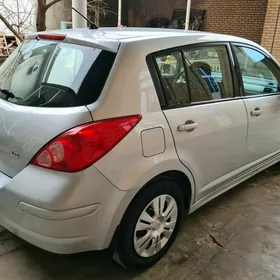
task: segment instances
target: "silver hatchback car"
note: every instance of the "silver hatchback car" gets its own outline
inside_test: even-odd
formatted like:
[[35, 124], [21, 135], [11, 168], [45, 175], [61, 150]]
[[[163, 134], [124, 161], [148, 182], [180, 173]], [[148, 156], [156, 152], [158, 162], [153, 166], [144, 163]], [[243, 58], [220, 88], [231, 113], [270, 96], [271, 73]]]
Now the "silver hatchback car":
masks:
[[21, 238], [43, 249], [60, 254], [69, 254], [85, 251], [112, 248], [114, 259], [124, 266], [133, 269], [147, 267], [159, 260], [171, 246], [178, 232], [184, 214], [189, 214], [219, 195], [280, 160], [280, 67], [268, 52], [255, 43], [235, 37], [198, 32], [147, 29], [112, 28], [93, 30], [86, 29], [45, 32], [28, 36], [22, 44], [5, 62], [0, 70], [0, 224]]

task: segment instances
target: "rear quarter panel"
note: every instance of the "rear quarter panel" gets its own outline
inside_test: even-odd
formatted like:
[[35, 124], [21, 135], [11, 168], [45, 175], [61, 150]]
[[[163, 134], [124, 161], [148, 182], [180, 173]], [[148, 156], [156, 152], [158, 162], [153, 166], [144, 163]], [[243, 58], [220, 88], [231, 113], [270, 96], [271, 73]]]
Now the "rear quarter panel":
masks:
[[[102, 174], [118, 188], [124, 191], [127, 191], [133, 189], [140, 189], [152, 179], [163, 172], [175, 170], [180, 171], [186, 174], [191, 182], [192, 190], [192, 194], [195, 194], [194, 181], [191, 173], [179, 160], [177, 156], [172, 135], [168, 124], [162, 112], [160, 111], [143, 115], [142, 121], [137, 125], [135, 129], [128, 134], [116, 147], [94, 165]], [[144, 130], [153, 128], [154, 127], [158, 127], [163, 128], [165, 140], [165, 151], [159, 154], [153, 156], [147, 157], [143, 155], [141, 139], [141, 132]], [[152, 140], [156, 142], [157, 138]], [[153, 142], [150, 146], [154, 146]]]
[[[146, 56], [158, 47], [154, 45], [147, 45], [149, 41], [140, 43], [122, 44], [121, 46], [114, 65], [102, 94], [97, 102], [88, 106], [94, 120], [99, 120], [129, 115], [142, 114], [142, 121], [111, 151], [94, 165], [98, 170], [118, 188], [125, 191], [137, 188], [140, 189], [152, 179], [156, 176], [166, 171], [175, 170], [181, 171], [186, 174], [191, 182], [193, 191], [195, 195], [193, 178], [190, 172], [179, 160], [175, 150], [173, 138], [168, 124], [165, 117], [162, 112], [152, 78], [146, 60]], [[165, 141], [165, 148], [164, 152], [150, 157], [145, 157], [142, 150], [141, 135], [142, 131], [153, 128], [162, 128], [164, 133]]]

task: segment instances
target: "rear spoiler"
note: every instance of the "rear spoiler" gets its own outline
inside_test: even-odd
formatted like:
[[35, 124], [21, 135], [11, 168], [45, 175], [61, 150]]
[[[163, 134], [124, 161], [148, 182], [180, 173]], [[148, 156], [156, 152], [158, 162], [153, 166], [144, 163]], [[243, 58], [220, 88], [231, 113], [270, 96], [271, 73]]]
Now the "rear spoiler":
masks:
[[[85, 37], [72, 37], [71, 35], [67, 35], [60, 33], [55, 32], [51, 32], [49, 33], [46, 32], [42, 33], [35, 33], [24, 36], [26, 40], [40, 40], [40, 35], [44, 35], [42, 39], [47, 39], [47, 38], [49, 34], [49, 40], [55, 41], [59, 41], [65, 43], [84, 46], [92, 48], [95, 48], [115, 53], [117, 53], [120, 45], [120, 42], [116, 40], [107, 39], [101, 38], [96, 38], [95, 40], [94, 36], [91, 36], [91, 38]], [[59, 37], [60, 34], [63, 39], [61, 40], [56, 40], [53, 38], [58, 37]]]

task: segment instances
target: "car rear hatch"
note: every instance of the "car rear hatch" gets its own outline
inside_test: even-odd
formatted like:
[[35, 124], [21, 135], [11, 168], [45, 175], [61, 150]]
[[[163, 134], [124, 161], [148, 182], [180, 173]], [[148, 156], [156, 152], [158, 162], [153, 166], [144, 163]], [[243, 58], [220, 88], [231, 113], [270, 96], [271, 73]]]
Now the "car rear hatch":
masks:
[[55, 137], [73, 127], [92, 121], [91, 116], [86, 105], [93, 103], [99, 98], [108, 77], [116, 56], [114, 52], [88, 42], [83, 46], [81, 41], [76, 40], [74, 45], [68, 42], [63, 35], [49, 36], [45, 35], [31, 39], [27, 39], [20, 47], [16, 49], [0, 68], [0, 171], [11, 177], [14, 176], [26, 167], [39, 150]]

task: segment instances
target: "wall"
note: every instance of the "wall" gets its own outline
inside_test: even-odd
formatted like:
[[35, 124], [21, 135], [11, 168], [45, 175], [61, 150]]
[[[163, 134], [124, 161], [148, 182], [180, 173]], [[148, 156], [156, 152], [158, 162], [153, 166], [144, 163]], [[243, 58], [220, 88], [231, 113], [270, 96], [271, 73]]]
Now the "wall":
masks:
[[272, 53], [275, 57], [280, 63], [280, 8], [280, 0], [268, 0], [267, 13], [266, 15], [264, 27], [262, 39], [262, 44], [268, 51]]
[[[46, 24], [47, 30], [49, 30], [60, 29], [61, 23], [61, 21], [69, 21], [69, 18], [70, 20], [72, 15], [71, 4], [72, 0], [62, 0], [62, 1], [55, 4], [51, 7], [48, 10], [46, 16]], [[52, 0], [48, 0], [49, 3]]]
[[262, 35], [266, 12], [267, 4], [267, 0], [233, 0], [229, 1], [225, 0], [201, 0], [196, 3], [194, 2], [193, 8], [202, 9], [206, 9], [205, 29], [210, 32], [214, 32], [218, 33], [227, 34], [243, 37], [261, 44]]

